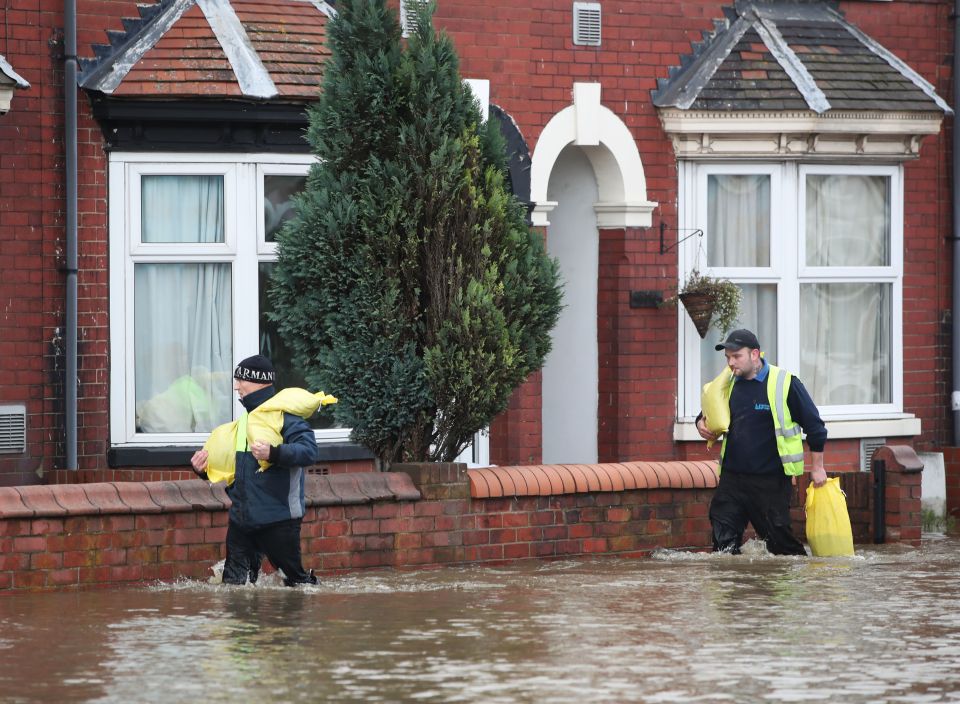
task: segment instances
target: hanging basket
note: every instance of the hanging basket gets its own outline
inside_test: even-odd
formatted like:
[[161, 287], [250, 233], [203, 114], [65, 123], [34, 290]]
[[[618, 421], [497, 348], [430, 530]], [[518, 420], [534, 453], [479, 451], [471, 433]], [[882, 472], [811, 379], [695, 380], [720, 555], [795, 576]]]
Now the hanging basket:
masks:
[[682, 293], [677, 296], [684, 306], [696, 329], [701, 339], [705, 338], [710, 327], [711, 321], [713, 317], [715, 306], [715, 301], [714, 297], [706, 293]]

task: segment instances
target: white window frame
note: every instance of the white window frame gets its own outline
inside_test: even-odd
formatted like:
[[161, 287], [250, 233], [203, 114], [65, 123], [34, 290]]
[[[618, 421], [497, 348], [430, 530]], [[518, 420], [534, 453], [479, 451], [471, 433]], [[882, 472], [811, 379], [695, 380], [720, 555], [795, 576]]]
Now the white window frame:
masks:
[[[900, 419], [908, 417], [903, 411], [903, 172], [902, 165], [865, 164], [855, 165], [805, 164], [791, 161], [769, 162], [700, 162], [680, 160], [679, 165], [679, 198], [678, 221], [681, 237], [698, 228], [705, 230], [707, 206], [707, 175], [717, 173], [738, 174], [771, 173], [771, 266], [765, 269], [747, 268], [711, 268], [706, 265], [706, 231], [702, 243], [697, 236], [682, 241], [678, 249], [678, 273], [681, 282], [693, 267], [699, 266], [701, 273], [728, 277], [736, 282], [753, 284], [772, 283], [777, 285], [778, 365], [792, 371], [799, 369], [799, 294], [801, 283], [867, 281], [891, 284], [891, 403], [849, 406], [818, 406], [825, 421], [859, 421]], [[881, 175], [890, 178], [890, 265], [883, 267], [808, 267], [805, 263], [805, 190], [806, 174], [843, 174]], [[691, 425], [700, 409], [700, 338], [682, 306], [678, 306], [678, 422]], [[696, 439], [688, 432], [674, 432], [677, 439]], [[718, 370], [722, 362], [718, 354]]]
[[[112, 446], [139, 446], [198, 445], [205, 441], [207, 433], [138, 433], [135, 426], [134, 349], [134, 266], [139, 263], [162, 262], [230, 263], [232, 267], [233, 309], [233, 355], [235, 360], [257, 353], [259, 342], [259, 311], [258, 288], [245, 283], [258, 280], [258, 266], [261, 261], [276, 261], [276, 245], [265, 241], [262, 205], [264, 175], [305, 175], [315, 160], [312, 156], [251, 153], [241, 154], [113, 152], [109, 158], [110, 348], [110, 437]], [[140, 177], [147, 174], [190, 175], [224, 175], [225, 243], [191, 244], [142, 243], [140, 237]], [[315, 430], [318, 442], [345, 441], [349, 436], [349, 428]], [[243, 407], [234, 399], [234, 417], [238, 417]], [[249, 320], [254, 324], [241, 324], [237, 321]]]

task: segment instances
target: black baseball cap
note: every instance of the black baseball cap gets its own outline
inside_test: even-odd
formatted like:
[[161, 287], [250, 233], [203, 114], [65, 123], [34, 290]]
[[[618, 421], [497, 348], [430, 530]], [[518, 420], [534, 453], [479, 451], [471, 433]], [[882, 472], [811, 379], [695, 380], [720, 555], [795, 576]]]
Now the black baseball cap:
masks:
[[738, 350], [745, 347], [753, 349], [760, 349], [760, 345], [758, 340], [754, 333], [745, 329], [739, 329], [731, 332], [725, 341], [716, 345], [714, 350]]

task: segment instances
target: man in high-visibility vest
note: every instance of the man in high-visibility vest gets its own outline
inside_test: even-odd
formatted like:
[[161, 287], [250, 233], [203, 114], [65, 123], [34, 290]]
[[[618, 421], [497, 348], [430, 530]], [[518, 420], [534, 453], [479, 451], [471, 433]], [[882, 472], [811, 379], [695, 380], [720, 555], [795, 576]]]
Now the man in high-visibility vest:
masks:
[[[238, 433], [234, 476], [226, 491], [231, 500], [226, 541], [226, 556], [222, 579], [223, 583], [238, 584], [257, 581], [262, 554], [266, 556], [274, 566], [282, 571], [286, 586], [318, 583], [312, 571], [307, 572], [302, 565], [300, 541], [301, 525], [305, 510], [305, 468], [317, 462], [318, 452], [314, 431], [303, 417], [283, 411], [281, 425], [278, 429], [282, 442], [274, 446], [258, 438], [248, 444], [247, 432]], [[271, 361], [263, 355], [255, 355], [240, 362], [234, 372], [234, 387], [247, 413], [241, 420], [277, 394], [274, 385], [275, 371]], [[194, 470], [201, 478], [207, 478], [208, 450], [202, 448], [190, 460]], [[261, 461], [270, 463], [269, 469], [262, 470]]]
[[[715, 349], [724, 352], [732, 377], [726, 393], [730, 409], [730, 427], [724, 435], [721, 451], [719, 484], [711, 502], [709, 514], [712, 526], [714, 550], [739, 554], [748, 521], [773, 554], [806, 555], [805, 548], [791, 531], [790, 502], [794, 477], [804, 472], [804, 456], [801, 429], [805, 434], [812, 458], [811, 481], [818, 487], [826, 483], [823, 454], [827, 431], [816, 406], [801, 381], [788, 372], [768, 363], [762, 356], [757, 338], [750, 330], [741, 329], [732, 331]], [[716, 440], [720, 435], [710, 431], [701, 412], [695, 423], [699, 433], [705, 440]]]

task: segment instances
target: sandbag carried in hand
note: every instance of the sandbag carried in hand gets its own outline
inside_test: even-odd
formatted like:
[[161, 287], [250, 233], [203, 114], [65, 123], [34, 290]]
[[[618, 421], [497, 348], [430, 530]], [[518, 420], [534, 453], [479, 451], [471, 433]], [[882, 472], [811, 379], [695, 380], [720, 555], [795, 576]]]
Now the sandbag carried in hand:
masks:
[[805, 504], [806, 518], [806, 537], [814, 556], [853, 556], [854, 552], [851, 525], [844, 494], [839, 484], [839, 477], [827, 479], [826, 484], [821, 487], [815, 487], [812, 483], [808, 485]]
[[[727, 366], [711, 381], [703, 386], [701, 397], [701, 407], [707, 429], [714, 433], [721, 434], [726, 433], [729, 428], [730, 420], [729, 397], [729, 387], [732, 382], [732, 373]], [[707, 441], [708, 448], [713, 446], [713, 441]]]

